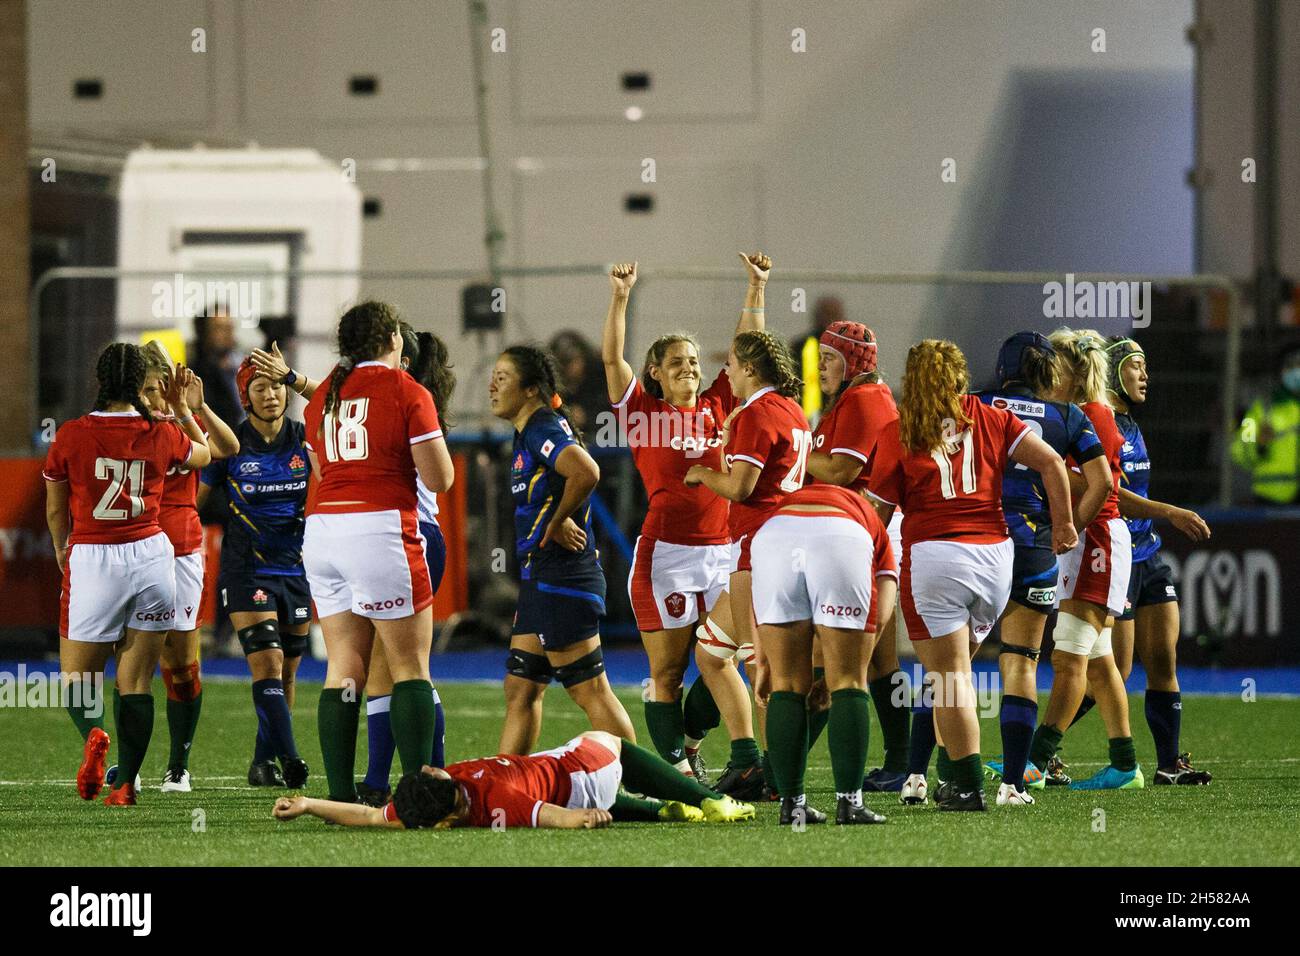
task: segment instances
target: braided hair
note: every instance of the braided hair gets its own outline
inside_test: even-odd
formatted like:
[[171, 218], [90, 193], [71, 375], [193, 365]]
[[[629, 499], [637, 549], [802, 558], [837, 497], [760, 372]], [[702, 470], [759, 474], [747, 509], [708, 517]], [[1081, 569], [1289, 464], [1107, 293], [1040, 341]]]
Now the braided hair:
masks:
[[456, 805], [457, 784], [454, 780], [418, 772], [403, 775], [393, 793], [394, 810], [406, 829], [433, 828], [455, 811]]
[[340, 359], [330, 376], [330, 386], [324, 402], [324, 412], [327, 416], [338, 407], [342, 385], [356, 364], [373, 360], [389, 351], [391, 336], [400, 329], [398, 314], [391, 304], [371, 300], [357, 305], [348, 310], [339, 321], [337, 331], [337, 342]]
[[560, 379], [557, 362], [550, 352], [537, 345], [514, 345], [505, 349], [502, 355], [510, 359], [520, 378], [520, 388], [525, 389], [532, 387], [537, 388], [539, 398], [566, 421], [574, 439], [581, 447], [586, 447], [580, 429], [575, 425], [559, 392], [558, 384]]
[[127, 343], [115, 342], [105, 347], [97, 360], [96, 371], [99, 388], [93, 410], [105, 411], [109, 404], [121, 402], [128, 403], [151, 425], [154, 420], [141, 395], [147, 372], [146, 360], [140, 347]]
[[802, 390], [802, 380], [796, 372], [787, 345], [771, 332], [764, 330], [750, 330], [737, 334], [733, 342], [733, 349], [739, 363], [750, 365], [758, 379], [764, 383], [772, 385], [780, 395], [799, 401]]

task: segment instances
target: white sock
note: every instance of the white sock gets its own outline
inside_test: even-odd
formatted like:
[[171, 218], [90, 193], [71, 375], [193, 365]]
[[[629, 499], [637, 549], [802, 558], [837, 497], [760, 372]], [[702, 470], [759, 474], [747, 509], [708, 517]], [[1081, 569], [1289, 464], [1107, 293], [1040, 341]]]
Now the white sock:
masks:
[[863, 806], [862, 791], [859, 789], [849, 793], [837, 792], [837, 799], [848, 799], [852, 805], [859, 808]]
[[684, 774], [691, 775], [691, 769], [689, 763], [685, 758], [684, 760], [679, 761], [673, 765], [675, 769]]
[[684, 744], [685, 750], [689, 753], [693, 753], [698, 752], [699, 748], [702, 743], [702, 739], [696, 739], [689, 736], [684, 736]]

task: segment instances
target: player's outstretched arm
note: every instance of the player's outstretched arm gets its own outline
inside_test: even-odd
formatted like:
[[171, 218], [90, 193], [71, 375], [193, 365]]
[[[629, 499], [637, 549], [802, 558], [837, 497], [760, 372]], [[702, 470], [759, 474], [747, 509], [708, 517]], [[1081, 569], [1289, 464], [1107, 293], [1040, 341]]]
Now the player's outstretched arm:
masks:
[[609, 811], [600, 809], [568, 809], [544, 802], [538, 813], [537, 824], [538, 828], [577, 829], [592, 829], [608, 827], [613, 819]]
[[765, 313], [764, 292], [770, 273], [772, 263], [769, 257], [760, 252], [756, 252], [751, 255], [740, 252], [739, 256], [745, 265], [748, 281], [745, 303], [735, 330], [736, 334], [752, 330], [763, 330], [765, 326]]
[[1192, 541], [1203, 541], [1210, 538], [1211, 532], [1208, 525], [1200, 515], [1193, 511], [1143, 497], [1121, 487], [1119, 491], [1119, 505], [1121, 513], [1125, 518], [1167, 520]]
[[625, 358], [626, 314], [631, 289], [637, 280], [637, 262], [614, 264], [609, 274], [611, 289], [611, 298], [603, 333], [602, 346], [602, 356], [607, 382], [607, 393], [611, 403], [621, 401], [635, 375], [635, 371]]
[[302, 795], [293, 797], [282, 797], [276, 800], [273, 810], [273, 816], [280, 821], [290, 821], [304, 815], [311, 815], [336, 824], [355, 827], [374, 827], [404, 829], [400, 821], [386, 820], [383, 808], [311, 798]]

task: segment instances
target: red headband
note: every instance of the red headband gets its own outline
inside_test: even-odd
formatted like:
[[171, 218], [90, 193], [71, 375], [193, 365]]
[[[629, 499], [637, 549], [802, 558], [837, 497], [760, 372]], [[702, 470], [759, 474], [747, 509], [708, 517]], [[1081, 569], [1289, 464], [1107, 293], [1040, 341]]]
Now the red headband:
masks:
[[861, 323], [839, 320], [830, 324], [820, 337], [820, 344], [832, 349], [842, 356], [845, 362], [845, 377], [846, 381], [860, 374], [874, 372], [877, 366], [877, 348], [874, 335], [871, 329]]

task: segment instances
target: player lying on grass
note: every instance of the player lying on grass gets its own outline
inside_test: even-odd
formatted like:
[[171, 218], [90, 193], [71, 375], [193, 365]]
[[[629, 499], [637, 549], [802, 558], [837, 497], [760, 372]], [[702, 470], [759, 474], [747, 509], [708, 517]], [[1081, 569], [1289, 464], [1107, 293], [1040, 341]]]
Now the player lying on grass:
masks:
[[[590, 829], [604, 827], [615, 820], [735, 822], [754, 818], [754, 807], [707, 789], [650, 752], [604, 731], [587, 731], [557, 749], [526, 756], [501, 755], [456, 763], [443, 770], [427, 766], [419, 773], [406, 774], [395, 789], [393, 801], [381, 808], [298, 796], [275, 801], [275, 818], [290, 821], [306, 813], [342, 825], [414, 829], [463, 827]], [[647, 797], [634, 797], [619, 790], [621, 782]]]

